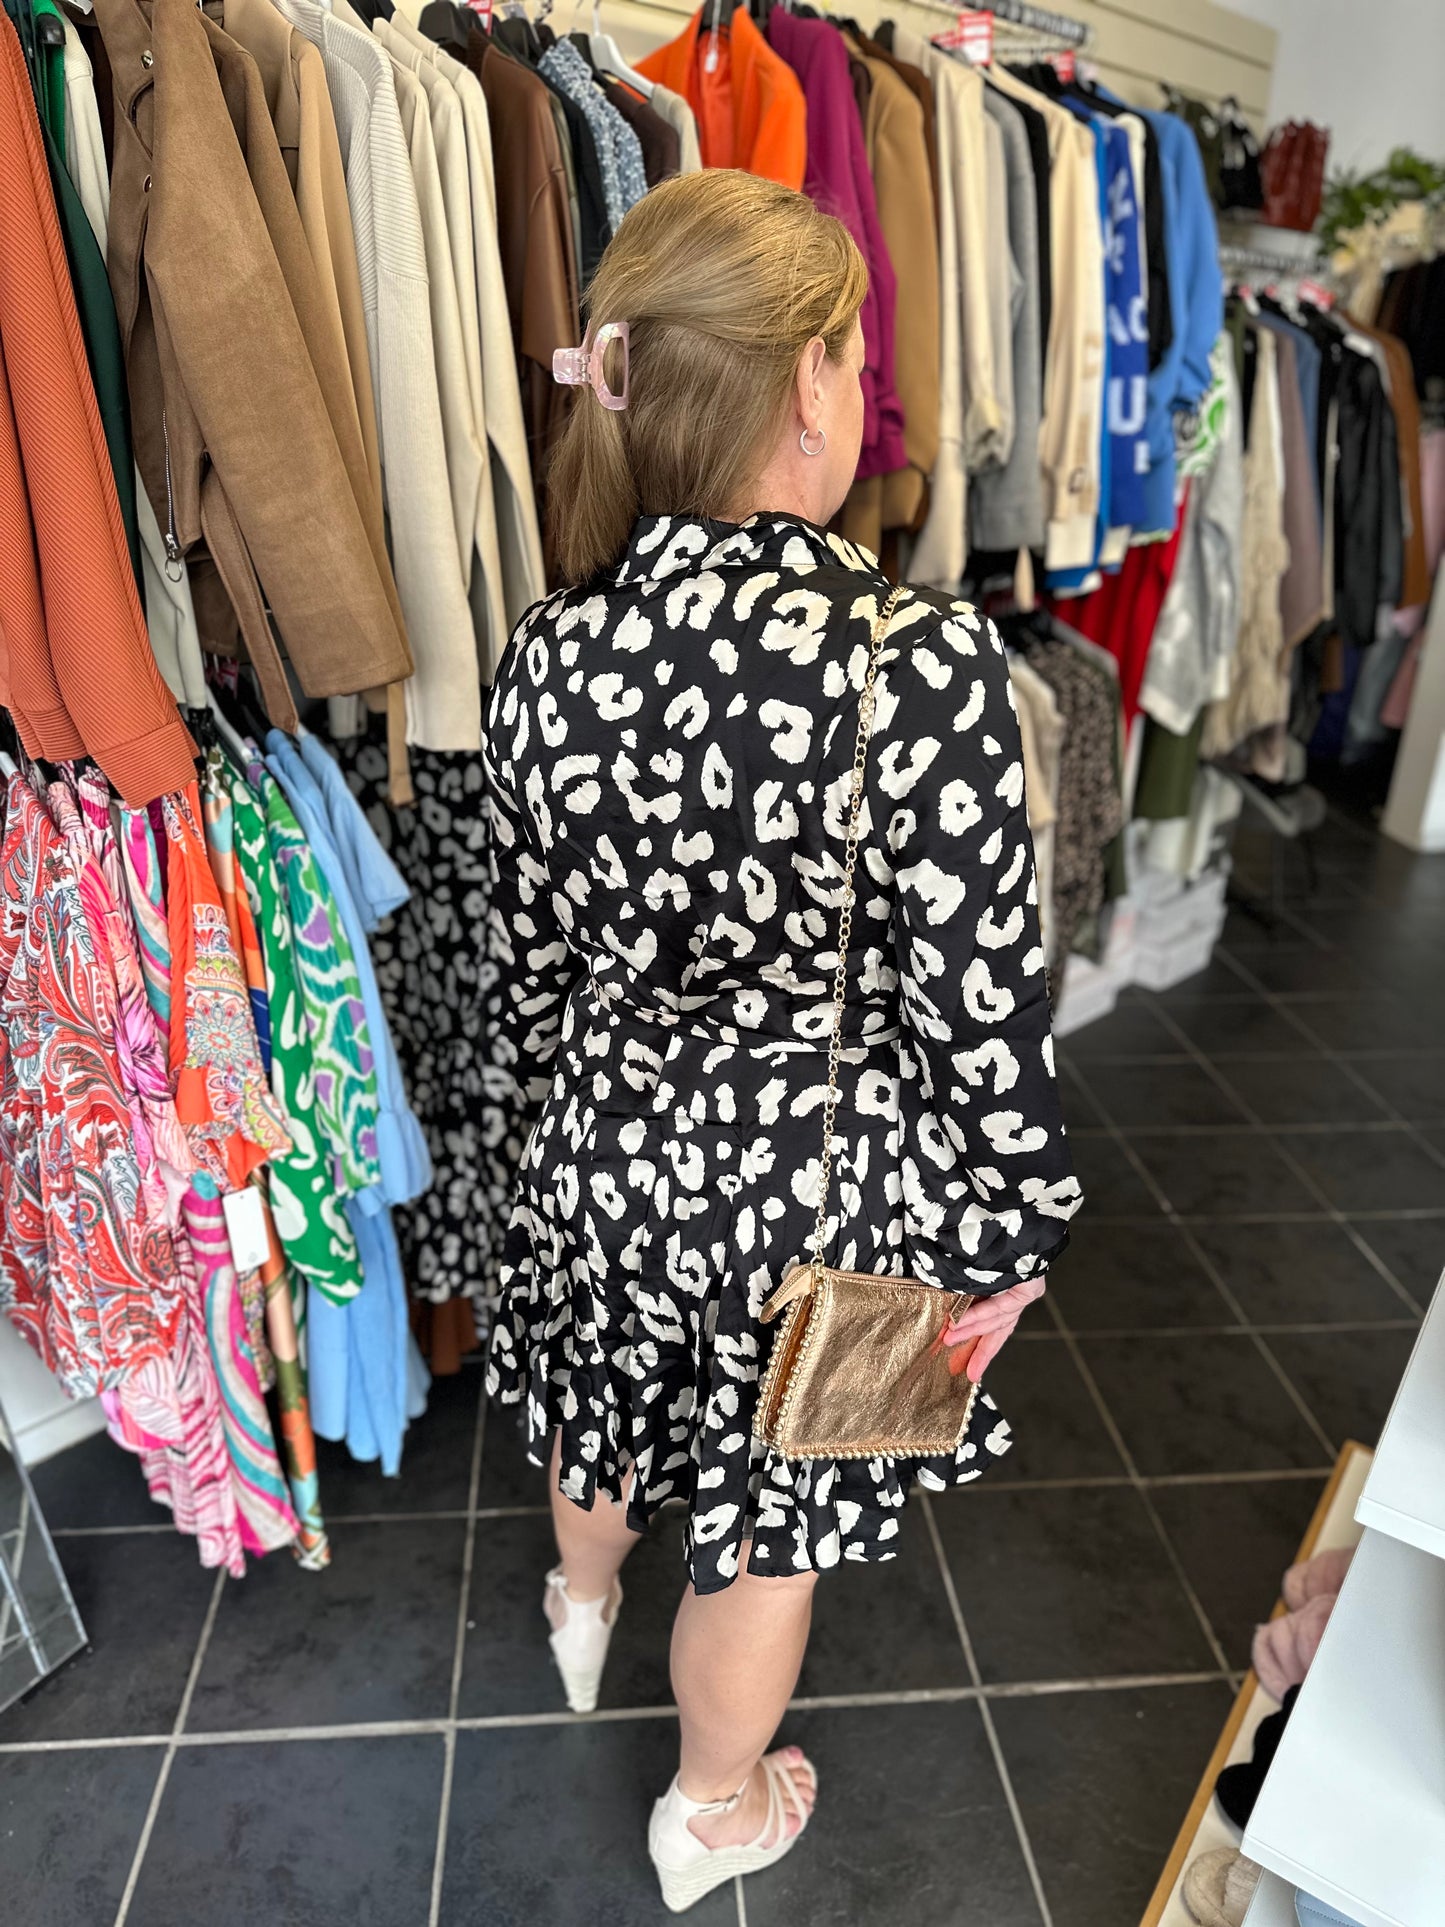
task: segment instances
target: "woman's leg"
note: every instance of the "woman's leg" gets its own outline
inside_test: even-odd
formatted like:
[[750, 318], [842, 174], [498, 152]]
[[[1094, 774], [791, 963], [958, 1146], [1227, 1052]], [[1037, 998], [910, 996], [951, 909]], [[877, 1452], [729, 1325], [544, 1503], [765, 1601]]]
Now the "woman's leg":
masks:
[[[798, 1677], [810, 1627], [815, 1574], [762, 1579], [746, 1569], [751, 1542], [743, 1543], [739, 1576], [723, 1591], [706, 1595], [686, 1591], [676, 1618], [671, 1649], [671, 1676], [681, 1720], [680, 1790], [693, 1800], [706, 1802], [729, 1797], [747, 1782], [746, 1796], [731, 1813], [697, 1818], [692, 1831], [712, 1847], [754, 1841], [767, 1817], [767, 1789], [758, 1763], [782, 1718]], [[814, 1789], [805, 1774], [796, 1781], [805, 1812], [811, 1809]], [[796, 1833], [806, 1813], [789, 1812], [787, 1830]], [[790, 1766], [802, 1758], [797, 1748], [783, 1750]]]
[[[558, 1490], [561, 1436], [559, 1431], [554, 1439], [549, 1476], [550, 1503], [557, 1547], [569, 1598], [578, 1603], [608, 1598], [621, 1566], [641, 1536], [626, 1525], [626, 1503], [632, 1476], [624, 1486], [622, 1504], [615, 1504], [598, 1492], [591, 1510], [582, 1509]], [[556, 1627], [565, 1622], [565, 1602], [549, 1592], [548, 1611]]]

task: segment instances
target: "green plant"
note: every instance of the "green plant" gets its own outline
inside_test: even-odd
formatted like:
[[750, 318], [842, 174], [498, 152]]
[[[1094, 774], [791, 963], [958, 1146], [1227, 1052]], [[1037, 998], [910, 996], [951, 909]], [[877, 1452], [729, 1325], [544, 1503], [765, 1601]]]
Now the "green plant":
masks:
[[1393, 150], [1383, 166], [1366, 174], [1343, 172], [1328, 178], [1323, 198], [1320, 232], [1325, 245], [1333, 250], [1342, 235], [1386, 214], [1403, 202], [1428, 201], [1445, 205], [1445, 165], [1427, 160], [1404, 147]]

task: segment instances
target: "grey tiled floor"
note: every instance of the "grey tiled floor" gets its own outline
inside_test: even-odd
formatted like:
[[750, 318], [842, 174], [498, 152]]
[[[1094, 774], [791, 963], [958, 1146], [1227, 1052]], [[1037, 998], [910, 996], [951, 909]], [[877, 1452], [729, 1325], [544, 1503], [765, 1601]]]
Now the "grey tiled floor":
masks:
[[[1248, 1658], [1248, 1647], [1345, 1437], [1374, 1438], [1445, 1255], [1445, 861], [1413, 860], [1334, 817], [1318, 838], [1318, 886], [1272, 931], [1236, 910], [1210, 970], [1165, 996], [1133, 995], [1107, 1020], [1061, 1046], [1066, 1105], [1090, 1206], [1044, 1306], [997, 1363], [992, 1388], [1019, 1436], [1014, 1453], [978, 1488], [913, 1505], [897, 1562], [828, 1576], [787, 1736], [805, 1743], [820, 1767], [823, 1797], [810, 1839], [782, 1866], [697, 1908], [697, 1927], [1134, 1927]], [[336, 1559], [323, 1576], [271, 1559], [239, 1586], [204, 1574], [146, 1500], [133, 1466], [101, 1439], [49, 1463], [37, 1479], [93, 1648], [0, 1721], [0, 1917], [17, 1927], [644, 1927], [663, 1918], [642, 1846], [647, 1804], [671, 1771], [666, 1631], [680, 1585], [675, 1521], [636, 1552], [598, 1716], [566, 1716], [536, 1610], [549, 1543], [541, 1475], [520, 1460], [506, 1416], [486, 1413], [477, 1368], [438, 1386], [396, 1483], [328, 1452], [322, 1479]], [[1245, 841], [1240, 870], [1268, 862]]]

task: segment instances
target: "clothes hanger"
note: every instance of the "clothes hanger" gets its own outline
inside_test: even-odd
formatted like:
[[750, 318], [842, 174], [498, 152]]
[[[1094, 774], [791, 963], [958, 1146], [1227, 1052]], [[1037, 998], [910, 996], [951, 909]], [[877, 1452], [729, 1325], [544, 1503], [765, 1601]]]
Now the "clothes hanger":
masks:
[[[612, 36], [603, 31], [601, 23], [600, 0], [593, 0], [591, 32], [586, 37], [588, 50], [592, 63], [597, 70], [611, 74], [648, 100], [653, 96], [654, 82], [637, 72], [626, 62]], [[582, 2], [578, 0], [574, 10], [574, 18]]]
[[425, 36], [457, 58], [464, 60], [469, 37], [471, 21], [476, 19], [477, 31], [485, 31], [476, 15], [470, 16], [452, 0], [429, 0], [418, 18], [418, 28]]
[[213, 714], [224, 715], [238, 735], [253, 737], [258, 744], [263, 744], [273, 724], [253, 697], [243, 677], [238, 670], [235, 686], [230, 688], [209, 678], [207, 691], [209, 706]]
[[705, 0], [699, 27], [699, 35], [706, 34], [710, 37], [703, 68], [709, 73], [716, 72], [721, 60], [720, 45], [728, 33], [735, 0], [715, 0]]

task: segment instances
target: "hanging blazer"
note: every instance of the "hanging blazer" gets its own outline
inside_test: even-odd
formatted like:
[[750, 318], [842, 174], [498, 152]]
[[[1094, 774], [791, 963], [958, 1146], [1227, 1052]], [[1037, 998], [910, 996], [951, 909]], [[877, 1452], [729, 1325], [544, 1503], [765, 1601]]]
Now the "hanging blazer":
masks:
[[740, 7], [731, 15], [715, 70], [707, 69], [706, 37], [700, 33], [701, 9], [679, 37], [637, 62], [637, 71], [682, 96], [697, 116], [702, 159], [706, 167], [735, 167], [801, 190], [807, 166], [807, 114], [802, 87], [785, 61], [773, 52], [745, 9]]
[[545, 533], [545, 478], [550, 455], [569, 413], [576, 391], [552, 381], [552, 355], [557, 347], [574, 346], [581, 341], [580, 294], [566, 175], [548, 89], [542, 78], [496, 50], [478, 29], [468, 39], [467, 63], [480, 80], [497, 153], [506, 154], [506, 165], [496, 172], [496, 206], [499, 248], [520, 383], [522, 406], [539, 516]]
[[869, 283], [860, 314], [865, 356], [861, 378], [865, 428], [857, 467], [860, 479], [892, 473], [906, 467], [902, 411], [895, 384], [895, 317], [898, 284], [878, 215], [876, 194], [843, 36], [830, 22], [800, 19], [777, 7], [769, 17], [769, 42], [792, 66], [804, 90], [808, 129], [805, 189], [818, 206], [843, 221], [868, 267]]
[[[289, 196], [271, 144], [262, 137], [247, 143], [248, 167], [295, 308], [393, 620], [402, 635], [406, 630], [386, 542], [379, 469], [371, 465], [379, 456], [362, 299], [339, 144], [320, 53], [265, 0], [223, 0], [226, 31], [256, 61], [256, 78], [247, 75], [250, 112], [258, 113], [257, 79], [277, 134]], [[363, 357], [360, 391], [353, 355]]]
[[24, 57], [8, 17], [0, 23], [0, 420], [0, 670], [27, 750], [56, 759], [90, 753], [128, 804], [139, 807], [194, 776], [194, 746], [155, 664], [148, 640], [100, 416], [89, 372]]
[[[405, 678], [413, 664], [364, 525], [292, 292], [313, 273], [253, 61], [188, 0], [155, 0], [149, 13], [135, 0], [99, 0], [97, 14], [112, 67], [116, 99], [109, 266], [126, 352], [137, 460], [158, 520], [187, 554], [205, 545], [218, 570], [274, 721], [292, 727], [296, 712], [267, 613], [267, 602], [305, 692], [317, 696], [348, 693]], [[278, 174], [263, 210], [254, 182]], [[287, 260], [278, 260], [274, 236], [285, 239]], [[212, 599], [202, 634], [217, 621]], [[235, 635], [207, 635], [225, 647]]]
[[321, 54], [266, 0], [224, 0], [224, 28], [256, 61], [305, 234], [323, 288], [329, 323], [343, 343], [366, 466], [379, 517], [382, 485], [376, 412], [360, 279], [339, 141]]
[[433, 64], [438, 74], [454, 88], [461, 110], [471, 205], [470, 227], [485, 427], [491, 453], [491, 481], [501, 568], [506, 637], [528, 607], [546, 591], [534, 490], [528, 460], [521, 394], [499, 246], [497, 191], [490, 117], [481, 83], [472, 71], [424, 36], [398, 11], [391, 28]]
[[865, 125], [866, 154], [875, 179], [878, 219], [897, 277], [898, 297], [895, 315], [895, 383], [904, 418], [904, 443], [908, 466], [894, 474], [854, 485], [845, 508], [845, 534], [876, 552], [883, 529], [912, 527], [918, 519], [937, 452], [939, 405], [939, 301], [937, 225], [932, 171], [922, 106], [894, 63], [871, 43], [848, 36], [867, 68], [872, 83]]
[[389, 57], [343, 0], [327, 8], [312, 0], [275, 0], [281, 12], [322, 54], [342, 152], [363, 294], [373, 383], [378, 410], [384, 490], [397, 583], [416, 659], [416, 672], [404, 689], [406, 741], [414, 746], [441, 751], [475, 749], [480, 738], [480, 697], [475, 638], [454, 532], [420, 213]]

